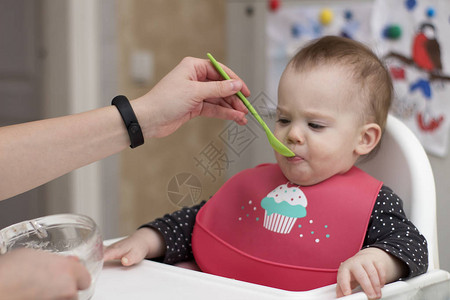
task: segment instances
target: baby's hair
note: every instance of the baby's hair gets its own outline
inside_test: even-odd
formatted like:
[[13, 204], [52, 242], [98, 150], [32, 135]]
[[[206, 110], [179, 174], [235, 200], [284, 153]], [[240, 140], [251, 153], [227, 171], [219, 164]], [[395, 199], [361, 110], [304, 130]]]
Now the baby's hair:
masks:
[[384, 65], [374, 53], [368, 47], [361, 43], [350, 39], [336, 36], [325, 36], [309, 43], [296, 54], [288, 64], [298, 71], [307, 71], [317, 66], [334, 65], [349, 67], [350, 72], [350, 76], [355, 82], [358, 92], [358, 96], [362, 97], [362, 121], [366, 123], [373, 122], [379, 125], [384, 132], [388, 112], [393, 94], [393, 87], [391, 78], [388, 71]]

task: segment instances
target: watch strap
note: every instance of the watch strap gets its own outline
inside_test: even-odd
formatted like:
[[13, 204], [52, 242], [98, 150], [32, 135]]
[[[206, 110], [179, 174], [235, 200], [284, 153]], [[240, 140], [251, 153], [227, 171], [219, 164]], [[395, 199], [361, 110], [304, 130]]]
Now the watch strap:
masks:
[[130, 140], [130, 147], [135, 148], [143, 144], [144, 144], [144, 139], [141, 128], [135, 114], [129, 101], [126, 96], [121, 95], [114, 97], [111, 103], [117, 108], [124, 122], [127, 129]]

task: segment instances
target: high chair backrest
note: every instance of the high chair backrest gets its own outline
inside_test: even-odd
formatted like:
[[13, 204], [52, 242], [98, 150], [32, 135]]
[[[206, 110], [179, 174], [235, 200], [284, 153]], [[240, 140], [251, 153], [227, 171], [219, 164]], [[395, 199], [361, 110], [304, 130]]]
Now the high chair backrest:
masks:
[[428, 243], [429, 261], [429, 270], [438, 269], [439, 267], [437, 236], [436, 209], [436, 196], [434, 179], [430, 163], [426, 154], [421, 144], [411, 130], [394, 116], [389, 115], [384, 135], [382, 139], [379, 151], [370, 160], [361, 162], [358, 166], [376, 178], [383, 181], [385, 185], [391, 188], [403, 201], [404, 205], [404, 209], [408, 217], [425, 237]]

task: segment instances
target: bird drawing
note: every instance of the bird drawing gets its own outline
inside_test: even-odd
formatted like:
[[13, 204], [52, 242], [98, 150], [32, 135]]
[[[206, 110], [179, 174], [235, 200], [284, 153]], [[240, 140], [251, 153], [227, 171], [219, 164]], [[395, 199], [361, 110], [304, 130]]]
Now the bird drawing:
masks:
[[418, 31], [413, 40], [412, 51], [412, 58], [415, 64], [420, 68], [427, 71], [439, 73], [442, 71], [441, 53], [439, 43], [436, 38], [436, 29], [432, 24], [428, 23], [422, 23], [420, 26]]

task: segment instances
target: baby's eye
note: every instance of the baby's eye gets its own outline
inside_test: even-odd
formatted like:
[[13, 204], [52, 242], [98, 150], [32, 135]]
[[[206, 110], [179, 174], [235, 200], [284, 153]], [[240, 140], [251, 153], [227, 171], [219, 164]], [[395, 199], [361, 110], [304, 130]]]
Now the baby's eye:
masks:
[[316, 130], [323, 129], [325, 126], [315, 123], [310, 122], [309, 124], [308, 122], [308, 126], [311, 128]]
[[286, 125], [290, 123], [290, 120], [289, 120], [285, 118], [280, 118], [277, 120], [277, 124], [278, 123], [282, 125]]

